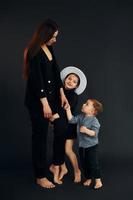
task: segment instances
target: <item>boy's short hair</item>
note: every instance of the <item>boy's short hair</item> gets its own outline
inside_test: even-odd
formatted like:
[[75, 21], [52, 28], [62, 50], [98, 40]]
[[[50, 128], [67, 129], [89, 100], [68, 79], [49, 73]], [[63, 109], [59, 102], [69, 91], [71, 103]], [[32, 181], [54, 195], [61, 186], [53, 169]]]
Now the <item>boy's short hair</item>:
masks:
[[98, 100], [94, 99], [90, 99], [93, 103], [93, 105], [95, 109], [95, 115], [96, 115], [103, 111], [103, 107], [102, 102], [101, 104]]

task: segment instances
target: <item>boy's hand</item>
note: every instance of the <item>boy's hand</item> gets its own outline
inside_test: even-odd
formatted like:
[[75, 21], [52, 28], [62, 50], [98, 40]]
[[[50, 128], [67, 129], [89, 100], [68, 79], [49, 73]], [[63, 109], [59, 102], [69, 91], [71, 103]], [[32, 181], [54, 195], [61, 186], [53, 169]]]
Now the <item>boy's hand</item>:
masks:
[[85, 126], [81, 126], [80, 129], [81, 134], [82, 133], [86, 133], [87, 129]]

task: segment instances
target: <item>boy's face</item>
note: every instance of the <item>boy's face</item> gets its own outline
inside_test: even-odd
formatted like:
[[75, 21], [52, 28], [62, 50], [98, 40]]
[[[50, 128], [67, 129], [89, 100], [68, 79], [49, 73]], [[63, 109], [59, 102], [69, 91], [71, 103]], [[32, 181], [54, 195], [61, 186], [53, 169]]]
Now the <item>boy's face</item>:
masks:
[[91, 100], [87, 100], [86, 103], [83, 104], [81, 111], [86, 114], [93, 115], [95, 114], [95, 109], [93, 105], [93, 102]]
[[65, 88], [69, 90], [72, 89], [76, 89], [78, 84], [78, 79], [74, 74], [70, 74], [65, 80], [64, 84]]

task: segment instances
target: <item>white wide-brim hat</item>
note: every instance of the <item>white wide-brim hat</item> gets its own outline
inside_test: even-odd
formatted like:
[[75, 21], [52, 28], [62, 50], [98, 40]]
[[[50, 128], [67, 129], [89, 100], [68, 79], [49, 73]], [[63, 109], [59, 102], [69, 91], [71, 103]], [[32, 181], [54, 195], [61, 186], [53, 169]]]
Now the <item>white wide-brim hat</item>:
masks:
[[85, 75], [79, 68], [72, 66], [67, 66], [69, 67], [65, 67], [60, 73], [61, 77], [61, 81], [62, 79], [63, 83], [65, 78], [68, 74], [73, 73], [74, 73], [78, 75], [80, 79], [80, 83], [78, 87], [78, 88], [75, 89], [75, 93], [79, 94], [78, 95], [82, 93], [83, 93], [83, 92], [85, 89], [87, 85], [87, 80]]

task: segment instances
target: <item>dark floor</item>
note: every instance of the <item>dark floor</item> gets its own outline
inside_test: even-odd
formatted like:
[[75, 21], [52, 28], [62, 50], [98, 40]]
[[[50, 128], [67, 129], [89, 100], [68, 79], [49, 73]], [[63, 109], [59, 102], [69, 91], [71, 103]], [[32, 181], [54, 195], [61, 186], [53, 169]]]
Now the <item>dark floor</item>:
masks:
[[133, 177], [133, 173], [132, 166], [128, 164], [128, 166], [125, 162], [124, 164], [119, 164], [115, 165], [111, 164], [103, 166], [103, 188], [100, 190], [95, 191], [95, 190], [84, 187], [82, 184], [74, 184], [72, 180], [72, 174], [66, 175], [64, 178], [64, 184], [60, 186], [59, 185], [55, 188], [51, 190], [43, 189], [38, 186], [34, 183], [33, 178], [32, 170], [27, 169], [27, 170], [5, 170], [1, 171], [0, 176], [0, 182], [1, 200], [40, 200], [45, 199], [50, 200], [54, 199], [63, 200], [68, 199], [66, 200], [74, 199], [78, 200], [78, 199], [82, 200], [83, 198], [87, 198], [92, 200], [95, 199], [103, 199], [112, 200], [118, 198], [122, 200], [128, 199], [132, 199], [133, 190], [132, 181]]

